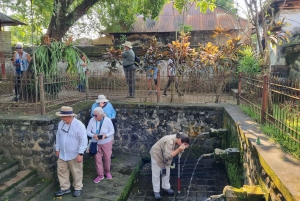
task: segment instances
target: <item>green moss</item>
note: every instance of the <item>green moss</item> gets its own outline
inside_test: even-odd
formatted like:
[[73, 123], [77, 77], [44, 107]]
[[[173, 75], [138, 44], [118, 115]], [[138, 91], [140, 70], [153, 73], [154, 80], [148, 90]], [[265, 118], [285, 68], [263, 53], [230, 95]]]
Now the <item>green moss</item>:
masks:
[[139, 163], [136, 167], [132, 172], [128, 181], [120, 195], [116, 200], [117, 201], [126, 201], [135, 182], [136, 182], [136, 178], [137, 178], [140, 172], [140, 171], [144, 165], [145, 164], [142, 159], [141, 159]]

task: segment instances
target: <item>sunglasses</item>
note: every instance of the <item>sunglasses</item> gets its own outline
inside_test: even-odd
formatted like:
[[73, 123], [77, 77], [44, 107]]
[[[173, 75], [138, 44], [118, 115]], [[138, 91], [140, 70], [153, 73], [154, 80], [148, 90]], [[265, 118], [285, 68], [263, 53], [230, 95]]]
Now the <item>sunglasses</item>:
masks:
[[61, 130], [67, 133], [69, 132], [71, 125], [69, 127], [68, 125], [68, 129], [63, 128], [65, 127], [65, 122], [62, 126]]
[[23, 49], [21, 47], [17, 47], [14, 49]]
[[96, 118], [99, 116], [94, 114], [93, 113], [93, 117], [97, 117]]

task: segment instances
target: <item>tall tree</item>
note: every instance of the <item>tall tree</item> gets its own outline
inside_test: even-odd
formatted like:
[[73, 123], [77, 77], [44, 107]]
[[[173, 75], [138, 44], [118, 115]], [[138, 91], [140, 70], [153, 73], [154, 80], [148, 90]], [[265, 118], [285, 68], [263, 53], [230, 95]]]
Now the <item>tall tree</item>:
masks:
[[[37, 18], [41, 16], [43, 19], [43, 26], [47, 27], [47, 33], [51, 38], [55, 38], [57, 40], [61, 40], [73, 24], [78, 21], [81, 17], [88, 13], [88, 11], [96, 5], [102, 5], [102, 8], [105, 14], [101, 16], [104, 19], [112, 19], [111, 21], [107, 20], [107, 25], [113, 26], [114, 23], [125, 29], [129, 27], [133, 24], [136, 14], [141, 14], [145, 17], [150, 16], [153, 18], [157, 17], [162, 8], [165, 3], [169, 2], [169, 0], [130, 0], [132, 1], [124, 0], [32, 0], [28, 1], [14, 0], [2, 0], [0, 7], [6, 7], [13, 11], [20, 13], [28, 18]], [[202, 12], [206, 12], [207, 8], [213, 9], [215, 5], [215, 0], [175, 0], [175, 7], [178, 9], [182, 8], [187, 2], [196, 2]], [[119, 19], [116, 21], [116, 16]]]

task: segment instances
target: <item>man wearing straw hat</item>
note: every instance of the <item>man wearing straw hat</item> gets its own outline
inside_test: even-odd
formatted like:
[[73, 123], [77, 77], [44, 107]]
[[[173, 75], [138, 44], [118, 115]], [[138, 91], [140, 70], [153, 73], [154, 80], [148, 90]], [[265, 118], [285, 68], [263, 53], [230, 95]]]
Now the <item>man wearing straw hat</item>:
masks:
[[83, 154], [86, 149], [87, 145], [87, 133], [84, 124], [74, 117], [77, 115], [73, 113], [72, 107], [62, 106], [60, 112], [56, 112], [56, 116], [60, 116], [61, 120], [58, 125], [58, 129], [56, 135], [56, 142], [55, 153], [58, 158], [57, 163], [57, 173], [60, 185], [60, 190], [55, 193], [56, 196], [61, 196], [67, 194], [71, 192], [70, 185], [70, 172], [71, 172], [73, 180], [74, 191], [73, 196], [76, 197], [80, 196], [83, 186], [82, 182], [83, 176]]
[[124, 47], [124, 52], [122, 52], [123, 63], [122, 61], [122, 63], [126, 79], [127, 83], [129, 86], [129, 94], [125, 97], [128, 98], [135, 98], [135, 70], [136, 72], [135, 65], [135, 53], [133, 52], [131, 43], [128, 41], [127, 41], [123, 44], [122, 44]]

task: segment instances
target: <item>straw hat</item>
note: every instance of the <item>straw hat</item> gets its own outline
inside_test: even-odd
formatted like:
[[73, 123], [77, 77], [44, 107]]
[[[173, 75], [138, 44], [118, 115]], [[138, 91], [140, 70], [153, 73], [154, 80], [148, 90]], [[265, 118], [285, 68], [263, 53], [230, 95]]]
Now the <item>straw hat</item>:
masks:
[[104, 102], [109, 102], [108, 98], [107, 100], [106, 97], [103, 95], [99, 95], [95, 102], [97, 103]]
[[60, 112], [58, 112], [54, 113], [58, 116], [77, 116], [77, 115], [73, 113], [73, 108], [71, 107], [66, 106], [62, 106]]
[[124, 46], [128, 46], [126, 47], [132, 48], [131, 42], [127, 41], [123, 44], [122, 45]]

